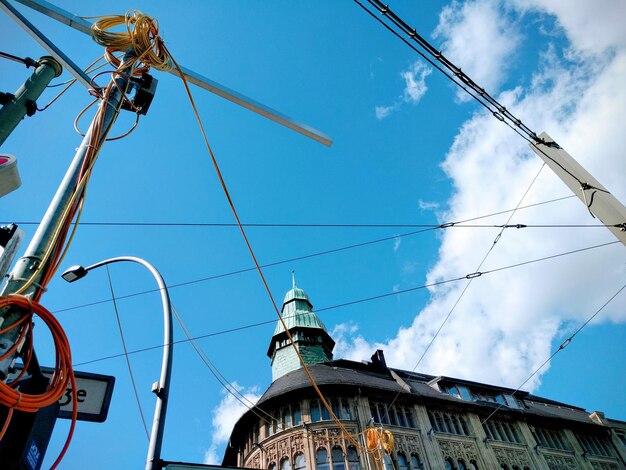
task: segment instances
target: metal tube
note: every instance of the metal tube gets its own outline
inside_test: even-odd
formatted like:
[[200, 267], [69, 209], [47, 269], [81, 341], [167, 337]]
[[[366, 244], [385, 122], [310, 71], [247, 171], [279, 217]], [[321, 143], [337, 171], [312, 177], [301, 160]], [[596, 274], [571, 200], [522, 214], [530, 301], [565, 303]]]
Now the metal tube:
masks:
[[[45, 254], [55, 242], [54, 235], [58, 230], [63, 221], [62, 215], [70, 203], [72, 195], [77, 185], [81, 169], [88, 155], [89, 145], [94, 129], [95, 121], [93, 121], [74, 157], [55, 195], [23, 257], [18, 260], [1, 295], [6, 295], [17, 292], [32, 276], [36, 274], [33, 284], [22, 294], [27, 295], [36, 293], [42, 288], [39, 284], [41, 273], [36, 276]], [[128, 80], [125, 75], [119, 75], [113, 79], [117, 85], [112, 87], [107, 104], [100, 103], [105, 106], [100, 139], [96, 144], [96, 152], [100, 149], [119, 113], [123, 97], [119, 90], [126, 90]], [[4, 354], [15, 342], [18, 332], [15, 327], [0, 336], [0, 355]], [[11, 308], [7, 311], [0, 312], [3, 328], [11, 325], [23, 316], [23, 311]], [[0, 362], [0, 380], [4, 377], [14, 357], [10, 356]], [[127, 60], [129, 56], [125, 56], [123, 60]]]
[[59, 76], [62, 71], [62, 67], [54, 58], [45, 56], [39, 59], [38, 64], [31, 76], [28, 79], [16, 92], [11, 100], [0, 109], [0, 145], [2, 145], [7, 138], [16, 127], [26, 114], [32, 115], [35, 109], [30, 109], [45, 89], [52, 79]]
[[7, 0], [0, 0], [0, 9], [2, 9], [20, 26], [58, 61], [82, 84], [88, 89], [92, 88], [91, 80], [89, 76], [42, 33], [20, 13], [14, 7], [9, 4]]
[[[332, 146], [332, 139], [325, 134], [315, 129], [250, 98], [185, 67], [181, 66], [181, 72], [173, 68], [168, 72], [178, 76], [183, 75], [188, 82], [220, 96], [232, 102], [306, 136], [327, 146]], [[19, 2], [75, 29], [91, 36], [91, 23], [63, 9], [44, 0], [16, 0]]]
[[105, 260], [85, 268], [88, 271], [109, 264], [126, 261], [137, 263], [143, 266], [149, 270], [157, 282], [161, 295], [163, 306], [164, 328], [163, 351], [162, 367], [157, 389], [155, 393], [157, 398], [145, 469], [150, 470], [157, 470], [159, 466], [165, 423], [170, 384], [173, 355], [173, 337], [171, 304], [166, 284], [157, 269], [150, 263], [140, 258], [128, 256], [123, 256]]

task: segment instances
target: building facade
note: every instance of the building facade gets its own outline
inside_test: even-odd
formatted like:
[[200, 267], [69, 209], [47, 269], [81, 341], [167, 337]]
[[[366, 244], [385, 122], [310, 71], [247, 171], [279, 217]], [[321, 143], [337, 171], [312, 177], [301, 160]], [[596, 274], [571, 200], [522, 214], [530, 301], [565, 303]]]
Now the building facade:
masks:
[[[286, 294], [282, 309], [286, 324], [278, 323], [268, 350], [272, 365], [272, 383], [254, 408], [245, 413], [235, 425], [223, 461], [223, 465], [268, 470], [373, 470], [382, 468], [400, 470], [442, 469], [447, 470], [578, 470], [626, 470], [626, 422], [609, 419], [600, 412], [588, 413], [584, 409], [507, 388], [441, 376], [437, 377], [388, 367], [382, 351], [376, 351], [369, 362], [333, 360], [332, 353], [334, 342], [317, 316], [307, 295], [293, 283], [293, 288]], [[372, 428], [389, 431], [393, 437], [393, 447], [376, 459], [367, 450], [366, 429]], [[285, 331], [285, 325], [314, 380], [340, 422], [341, 428], [322, 404]]]

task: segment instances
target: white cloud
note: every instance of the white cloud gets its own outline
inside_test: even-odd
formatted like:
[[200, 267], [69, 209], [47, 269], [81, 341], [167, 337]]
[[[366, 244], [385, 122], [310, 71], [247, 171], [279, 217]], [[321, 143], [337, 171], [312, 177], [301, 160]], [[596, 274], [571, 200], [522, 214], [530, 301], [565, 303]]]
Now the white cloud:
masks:
[[[225, 390], [222, 391], [223, 397], [219, 404], [213, 409], [212, 428], [212, 441], [204, 456], [204, 464], [221, 464], [224, 447], [228, 440], [234, 425], [252, 403], [256, 403], [260, 397], [258, 387], [253, 387], [246, 389], [233, 382], [232, 387], [238, 391], [239, 400]], [[244, 395], [242, 399], [240, 395]]]
[[[484, 275], [473, 280], [466, 292], [461, 294], [468, 281], [432, 287], [430, 301], [407, 327], [401, 328], [395, 337], [381, 344], [368, 341], [356, 330], [342, 332], [340, 349], [348, 358], [367, 359], [376, 348], [383, 348], [390, 366], [413, 369], [447, 314], [451, 316], [418, 368], [423, 372], [456, 376], [516, 387], [549, 357], [554, 343], [562, 340], [606, 302], [624, 283], [626, 255], [623, 245], [612, 246]], [[626, 89], [622, 83], [626, 73], [626, 40], [613, 21], [605, 26], [614, 30], [584, 41], [568, 29], [583, 24], [589, 33], [601, 28], [604, 14], [583, 18], [568, 11], [557, 19], [572, 40], [565, 55], [554, 45], [543, 52], [541, 66], [527, 89], [503, 90], [497, 98], [537, 132], [545, 130], [621, 201], [626, 201], [626, 159], [622, 158], [626, 140], [621, 116], [626, 113]], [[446, 211], [438, 214], [441, 221], [460, 220], [515, 207], [542, 165], [523, 140], [485, 112], [479, 111], [461, 127], [442, 166], [455, 188]], [[495, 245], [499, 230], [452, 229], [443, 232], [437, 262], [427, 275], [426, 283], [463, 276], [476, 271], [488, 250], [492, 249], [480, 272], [616, 240], [606, 229], [507, 229]], [[556, 225], [597, 223], [579, 200], [572, 199], [519, 211], [509, 223]], [[459, 7], [459, 12], [444, 11], [442, 24], [450, 24], [450, 39], [463, 30], [474, 31], [479, 20], [492, 12], [494, 1], [474, 1]], [[524, 206], [571, 194], [567, 187], [545, 167], [523, 201]], [[626, 322], [626, 296], [623, 292], [598, 316], [597, 321]], [[465, 57], [478, 56], [484, 42], [466, 42]], [[509, 213], [488, 219], [499, 225], [508, 222]], [[513, 51], [504, 51], [498, 59], [488, 59], [487, 69]], [[540, 374], [523, 388], [533, 390], [540, 382]]]
[[427, 91], [427, 88], [425, 80], [428, 75], [433, 71], [421, 62], [415, 62], [410, 68], [402, 73], [402, 77], [405, 81], [404, 100], [406, 102], [417, 104]]
[[397, 253], [401, 245], [402, 239], [401, 237], [396, 237], [394, 240], [393, 249], [394, 253]]
[[396, 105], [388, 106], [376, 106], [375, 109], [375, 113], [377, 120], [381, 120], [387, 117], [394, 111], [398, 108], [398, 107], [397, 103]]
[[[460, 4], [456, 1], [443, 9], [440, 15], [439, 23], [434, 33], [435, 38], [441, 39], [443, 43], [441, 48], [445, 56], [455, 64], [463, 69], [473, 80], [492, 94], [497, 92], [506, 77], [509, 62], [521, 41], [521, 37], [515, 24], [498, 0], [475, 0]], [[457, 95], [460, 100], [468, 100], [469, 96], [460, 90]]]
[[403, 104], [408, 103], [415, 105], [418, 103], [427, 91], [426, 77], [433, 71], [421, 62], [415, 62], [406, 70], [401, 72], [400, 75], [406, 84], [402, 95], [398, 97], [392, 105], [388, 106], [379, 106], [375, 107], [376, 118], [382, 120], [401, 108]]
[[521, 11], [538, 10], [555, 16], [559, 24], [575, 48], [580, 51], [598, 54], [613, 48], [617, 45], [626, 43], [626, 28], [624, 28], [624, 20], [626, 16], [626, 3], [622, 0], [603, 0], [596, 2], [590, 2], [586, 0], [509, 0], [510, 4]]

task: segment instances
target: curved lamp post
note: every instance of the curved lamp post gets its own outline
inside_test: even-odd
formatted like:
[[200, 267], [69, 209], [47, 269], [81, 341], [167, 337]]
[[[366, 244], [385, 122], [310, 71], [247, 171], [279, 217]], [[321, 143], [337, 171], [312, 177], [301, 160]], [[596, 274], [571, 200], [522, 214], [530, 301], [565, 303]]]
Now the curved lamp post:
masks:
[[164, 327], [163, 354], [161, 373], [159, 381], [153, 384], [152, 391], [156, 394], [157, 398], [145, 470], [155, 470], [160, 468], [160, 454], [162, 445], [172, 365], [173, 345], [172, 318], [171, 305], [167, 287], [161, 275], [153, 265], [139, 257], [123, 256], [108, 259], [94, 264], [88, 267], [74, 266], [65, 271], [62, 275], [63, 279], [71, 283], [84, 277], [90, 270], [106, 265], [126, 261], [140, 264], [149, 270], [157, 282], [161, 295], [163, 305]]

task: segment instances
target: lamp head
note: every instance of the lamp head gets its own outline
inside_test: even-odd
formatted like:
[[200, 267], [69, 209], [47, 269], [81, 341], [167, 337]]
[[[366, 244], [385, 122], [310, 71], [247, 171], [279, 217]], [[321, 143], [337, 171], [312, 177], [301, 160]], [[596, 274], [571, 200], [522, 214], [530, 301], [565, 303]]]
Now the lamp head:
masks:
[[88, 270], [83, 267], [79, 265], [75, 265], [66, 270], [62, 275], [62, 278], [67, 282], [71, 283], [82, 278], [88, 274]]

